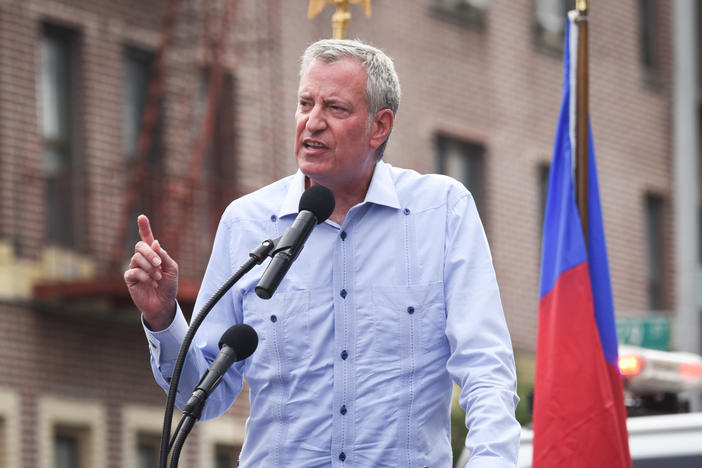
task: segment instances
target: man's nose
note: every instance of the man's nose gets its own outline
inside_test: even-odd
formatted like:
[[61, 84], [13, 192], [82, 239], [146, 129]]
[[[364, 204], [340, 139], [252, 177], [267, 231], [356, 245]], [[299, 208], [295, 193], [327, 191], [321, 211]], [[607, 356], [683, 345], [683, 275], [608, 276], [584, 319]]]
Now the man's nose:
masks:
[[326, 120], [324, 115], [323, 110], [320, 106], [315, 106], [308, 115], [306, 126], [309, 131], [313, 132], [323, 130], [326, 128]]

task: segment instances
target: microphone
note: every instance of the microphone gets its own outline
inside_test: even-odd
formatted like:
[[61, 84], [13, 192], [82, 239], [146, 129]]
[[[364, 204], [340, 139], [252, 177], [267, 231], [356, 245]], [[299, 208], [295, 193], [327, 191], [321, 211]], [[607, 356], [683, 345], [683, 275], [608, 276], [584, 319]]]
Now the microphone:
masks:
[[246, 324], [237, 324], [226, 330], [219, 341], [220, 352], [204, 374], [193, 392], [184, 409], [183, 413], [197, 419], [199, 419], [204, 402], [221, 381], [223, 376], [233, 363], [243, 360], [252, 355], [258, 344], [258, 337], [256, 331], [250, 326]]
[[319, 185], [315, 185], [306, 190], [302, 195], [299, 204], [299, 214], [291, 226], [280, 239], [271, 255], [272, 259], [255, 288], [256, 294], [263, 299], [270, 299], [293, 262], [297, 257], [314, 226], [323, 222], [332, 214], [335, 204], [334, 196], [328, 188]]

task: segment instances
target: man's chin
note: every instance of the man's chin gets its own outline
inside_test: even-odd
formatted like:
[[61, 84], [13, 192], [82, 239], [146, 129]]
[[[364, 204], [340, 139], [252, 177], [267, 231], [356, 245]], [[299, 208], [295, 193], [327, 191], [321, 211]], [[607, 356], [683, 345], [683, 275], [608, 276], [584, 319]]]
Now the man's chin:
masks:
[[329, 187], [330, 182], [329, 177], [329, 172], [322, 170], [318, 167], [312, 167], [308, 170], [307, 168], [301, 167], [300, 168], [301, 171], [306, 178], [307, 181], [312, 182], [312, 185], [321, 185]]
[[302, 173], [309, 177], [323, 176], [329, 172], [329, 166], [325, 162], [319, 161], [311, 161], [303, 157], [304, 158], [297, 158], [297, 162], [298, 166]]

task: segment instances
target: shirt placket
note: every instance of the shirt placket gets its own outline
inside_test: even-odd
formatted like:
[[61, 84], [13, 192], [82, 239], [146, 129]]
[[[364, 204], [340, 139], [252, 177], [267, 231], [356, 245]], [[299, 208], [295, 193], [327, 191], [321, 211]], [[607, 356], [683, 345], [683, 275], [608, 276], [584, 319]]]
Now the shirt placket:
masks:
[[353, 454], [353, 420], [354, 406], [353, 402], [354, 388], [353, 382], [355, 355], [355, 324], [353, 319], [356, 299], [353, 283], [353, 257], [349, 223], [340, 230], [334, 254], [333, 272], [334, 302], [334, 337], [336, 353], [334, 364], [332, 423], [333, 431], [331, 449], [331, 454], [332, 465], [338, 467], [353, 466], [352, 458]]

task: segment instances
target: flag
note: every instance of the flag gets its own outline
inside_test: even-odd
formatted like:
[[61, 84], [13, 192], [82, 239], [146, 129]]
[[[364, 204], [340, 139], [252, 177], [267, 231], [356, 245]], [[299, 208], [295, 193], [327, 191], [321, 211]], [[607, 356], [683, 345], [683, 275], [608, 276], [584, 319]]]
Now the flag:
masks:
[[630, 467], [623, 388], [619, 371], [615, 320], [595, 162], [594, 148], [588, 121], [588, 194], [587, 247], [575, 195], [575, 93], [577, 38], [576, 12], [570, 12], [565, 36], [563, 95], [550, 172], [544, 226], [536, 356], [533, 426], [533, 464], [535, 468], [552, 467]]

